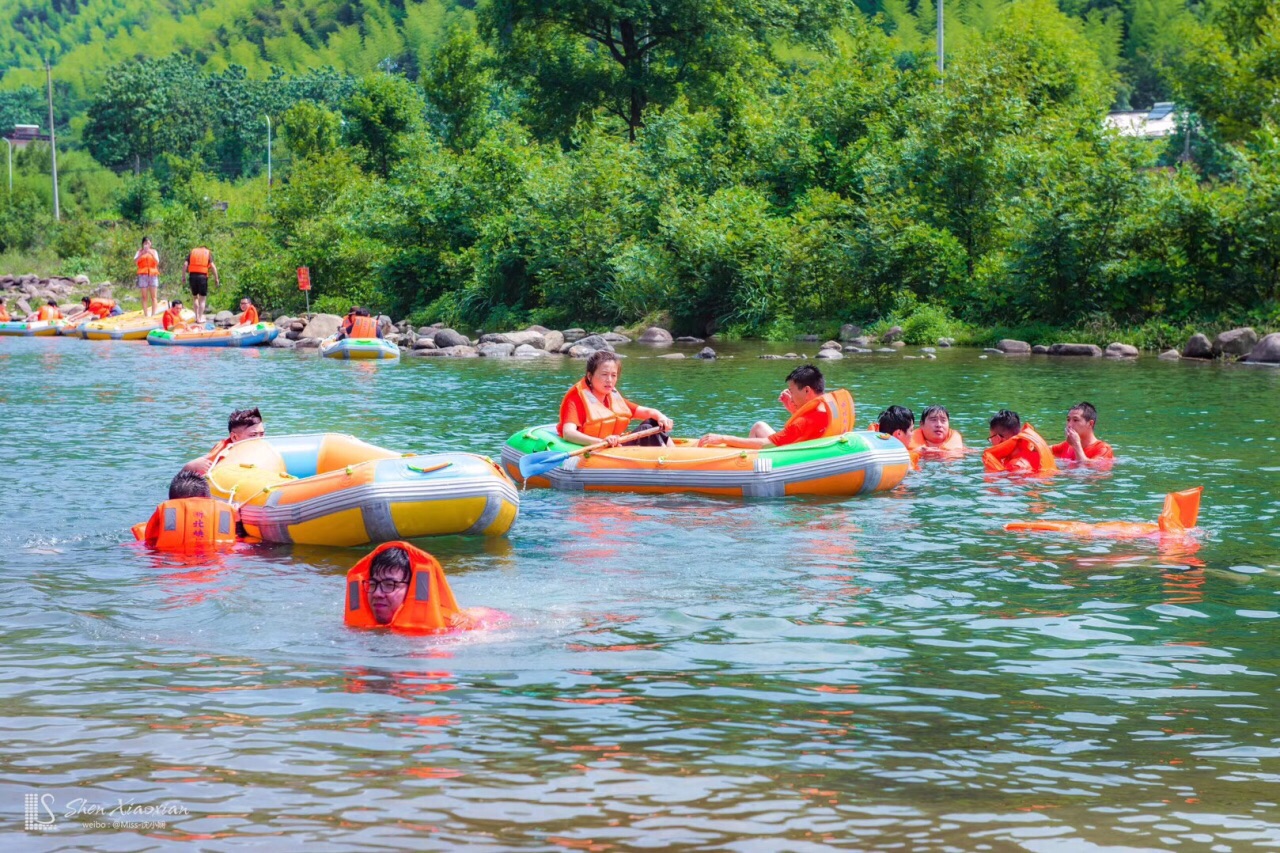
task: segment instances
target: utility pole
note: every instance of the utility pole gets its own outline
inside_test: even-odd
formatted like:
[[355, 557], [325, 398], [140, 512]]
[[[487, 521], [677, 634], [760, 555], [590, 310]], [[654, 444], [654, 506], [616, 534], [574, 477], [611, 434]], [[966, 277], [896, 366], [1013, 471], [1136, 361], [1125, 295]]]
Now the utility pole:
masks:
[[49, 111], [49, 121], [52, 163], [53, 200], [55, 221], [60, 221], [60, 209], [57, 167], [56, 134], [55, 134], [50, 61], [46, 57], [46, 69]]
[[267, 158], [268, 180], [268, 199], [272, 183], [272, 125], [269, 115], [264, 115], [267, 125]]
[[937, 0], [937, 68], [941, 85], [945, 70], [944, 51], [944, 16], [943, 12], [944, 0]]
[[12, 141], [7, 137], [3, 137], [8, 147], [8, 190], [10, 195], [12, 195], [13, 177], [12, 151], [13, 151]]

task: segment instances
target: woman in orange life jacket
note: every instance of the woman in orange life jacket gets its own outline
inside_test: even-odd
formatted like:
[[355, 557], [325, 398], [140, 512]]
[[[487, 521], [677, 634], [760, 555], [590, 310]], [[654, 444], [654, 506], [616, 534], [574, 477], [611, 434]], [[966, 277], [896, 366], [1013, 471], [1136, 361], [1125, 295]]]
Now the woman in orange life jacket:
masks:
[[1001, 410], [991, 419], [989, 440], [992, 445], [983, 455], [984, 470], [990, 474], [999, 472], [1049, 474], [1055, 473], [1057, 469], [1052, 452], [1046, 442], [1029, 423], [1024, 424], [1017, 413], [1009, 410]]
[[67, 321], [74, 323], [104, 319], [110, 316], [119, 316], [122, 312], [113, 298], [98, 296], [93, 298], [86, 296], [81, 299], [83, 309], [66, 317]]
[[250, 409], [236, 410], [230, 415], [228, 423], [228, 437], [217, 443], [209, 453], [187, 463], [183, 470], [195, 472], [202, 475], [208, 472], [217, 456], [233, 443], [246, 439], [259, 438], [265, 436], [265, 425], [257, 407]]
[[924, 410], [921, 419], [921, 426], [913, 431], [907, 446], [921, 456], [935, 458], [950, 457], [962, 455], [964, 451], [964, 445], [960, 433], [950, 427], [949, 414], [945, 407], [938, 405], [931, 405]]
[[62, 319], [63, 315], [55, 299], [49, 299], [46, 304], [41, 306], [38, 310], [31, 313], [25, 318], [25, 322], [41, 322]]
[[1055, 458], [1070, 462], [1080, 462], [1086, 465], [1095, 464], [1099, 466], [1109, 465], [1115, 457], [1110, 444], [1097, 438], [1094, 431], [1096, 426], [1097, 416], [1096, 408], [1090, 402], [1082, 401], [1071, 408], [1067, 416], [1065, 430], [1065, 441], [1055, 445], [1051, 449]]
[[150, 238], [144, 236], [141, 242], [140, 248], [135, 254], [135, 262], [137, 273], [137, 287], [140, 292], [141, 300], [144, 316], [155, 316], [159, 311], [158, 294], [159, 272], [159, 262], [158, 253], [154, 250]]
[[842, 434], [854, 428], [854, 403], [851, 394], [843, 388], [829, 393], [825, 391], [825, 380], [819, 369], [812, 365], [803, 365], [793, 370], [787, 377], [787, 388], [778, 397], [791, 416], [781, 431], [776, 431], [766, 422], [761, 421], [754, 423], [747, 437], [708, 433], [699, 440], [698, 446], [720, 445], [750, 449], [760, 449], [773, 446], [781, 446]]
[[343, 623], [354, 628], [385, 628], [406, 633], [431, 634], [482, 627], [488, 611], [483, 608], [463, 609], [459, 607], [440, 565], [431, 555], [405, 542], [396, 541], [382, 544], [348, 571]]
[[[581, 445], [591, 445], [603, 440], [616, 447], [632, 419], [648, 421], [668, 432], [673, 428], [673, 421], [655, 408], [637, 405], [626, 400], [617, 389], [622, 360], [613, 352], [597, 351], [589, 357], [584, 378], [571, 387], [562, 400], [560, 411], [559, 433], [566, 441]], [[637, 443], [663, 445], [667, 443], [662, 435], [643, 438]]]

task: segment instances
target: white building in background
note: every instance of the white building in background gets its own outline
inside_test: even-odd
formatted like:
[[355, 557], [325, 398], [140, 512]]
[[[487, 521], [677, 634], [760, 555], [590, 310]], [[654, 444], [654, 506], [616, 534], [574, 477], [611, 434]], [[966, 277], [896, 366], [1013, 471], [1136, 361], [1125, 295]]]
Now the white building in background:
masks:
[[1115, 128], [1121, 135], [1133, 137], [1150, 138], [1160, 138], [1173, 135], [1176, 131], [1175, 105], [1170, 102], [1161, 102], [1155, 104], [1151, 110], [1131, 112], [1113, 112], [1108, 114], [1103, 123], [1108, 127]]

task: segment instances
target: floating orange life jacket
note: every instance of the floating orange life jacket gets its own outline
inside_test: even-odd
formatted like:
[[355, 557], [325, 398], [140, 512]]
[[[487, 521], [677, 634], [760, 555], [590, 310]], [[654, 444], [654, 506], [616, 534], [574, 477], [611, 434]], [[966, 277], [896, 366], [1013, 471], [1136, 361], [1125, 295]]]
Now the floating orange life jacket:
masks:
[[248, 309], [238, 317], [237, 324], [255, 324], [259, 322], [259, 316], [256, 306], [250, 305]]
[[578, 429], [584, 434], [597, 438], [605, 438], [610, 435], [621, 435], [625, 433], [632, 417], [631, 410], [622, 395], [615, 389], [610, 396], [610, 406], [605, 406], [586, 384], [585, 378], [576, 383], [569, 393], [577, 393], [587, 414], [586, 423], [580, 424]]
[[1059, 521], [1037, 521], [1008, 523], [1004, 526], [1006, 530], [1018, 532], [1054, 532], [1086, 537], [1133, 538], [1161, 534], [1187, 537], [1189, 530], [1196, 526], [1203, 487], [1197, 487], [1192, 489], [1166, 494], [1163, 510], [1156, 523], [1130, 522], [1108, 522], [1094, 523]]
[[1029, 423], [1025, 423], [1018, 434], [988, 449], [983, 455], [984, 468], [988, 472], [1018, 472], [1048, 474], [1058, 471], [1051, 448]]
[[209, 272], [211, 263], [211, 253], [209, 249], [204, 247], [197, 247], [190, 252], [187, 268], [189, 273], [198, 274], [206, 274]]
[[821, 435], [814, 438], [839, 436], [854, 429], [855, 421], [855, 404], [851, 393], [845, 389], [837, 389], [816, 397], [796, 410], [787, 421], [787, 425], [800, 418], [823, 407], [830, 416], [829, 423]]
[[117, 304], [113, 299], [101, 297], [95, 297], [91, 299], [86, 310], [99, 319], [104, 319], [109, 316]]
[[950, 455], [963, 453], [964, 447], [961, 435], [955, 429], [950, 429], [947, 438], [940, 444], [931, 444], [926, 439], [921, 428], [916, 428], [911, 434], [908, 448], [916, 452], [927, 454], [932, 452]]
[[48, 321], [62, 318], [63, 316], [59, 308], [45, 304], [38, 309], [37, 316], [37, 321]]
[[377, 323], [373, 317], [357, 316], [352, 318], [352, 322], [348, 337], [353, 338], [377, 338]]
[[158, 254], [152, 249], [146, 249], [139, 252], [135, 259], [137, 270], [137, 275], [142, 276], [158, 276], [159, 272], [158, 267]]
[[147, 547], [165, 551], [203, 551], [234, 543], [236, 539], [237, 512], [230, 504], [211, 498], [186, 498], [166, 501], [160, 504], [145, 525], [134, 525], [133, 532], [136, 538], [146, 543]]
[[[422, 634], [441, 633], [461, 626], [465, 621], [450, 588], [442, 568], [433, 556], [405, 542], [389, 542], [381, 545], [357, 563], [348, 573], [344, 613], [344, 621], [347, 626], [355, 628], [388, 628], [398, 632]], [[383, 625], [377, 622], [368, 599], [368, 584], [371, 564], [378, 554], [392, 548], [402, 548], [409, 556], [411, 573], [404, 601], [389, 624]]]

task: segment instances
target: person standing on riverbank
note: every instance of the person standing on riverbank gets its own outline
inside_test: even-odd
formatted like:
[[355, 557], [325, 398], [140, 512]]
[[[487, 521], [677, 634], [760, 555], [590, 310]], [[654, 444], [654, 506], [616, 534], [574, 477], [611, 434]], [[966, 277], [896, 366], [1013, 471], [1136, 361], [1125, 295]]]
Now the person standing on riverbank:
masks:
[[159, 313], [158, 294], [159, 272], [159, 259], [158, 254], [153, 247], [149, 237], [144, 236], [139, 250], [135, 254], [135, 262], [137, 270], [137, 287], [140, 292], [143, 314], [147, 317], [154, 316]]
[[754, 423], [747, 437], [708, 433], [698, 441], [698, 447], [720, 445], [749, 449], [761, 449], [772, 446], [781, 446], [842, 434], [854, 428], [854, 403], [852, 395], [843, 388], [829, 393], [825, 391], [825, 380], [820, 370], [812, 365], [801, 365], [787, 376], [787, 388], [780, 393], [779, 400], [791, 415], [781, 431], [776, 431], [768, 423], [761, 421]]
[[1096, 462], [1100, 465], [1110, 464], [1114, 457], [1113, 450], [1109, 444], [1097, 438], [1095, 432], [1097, 417], [1096, 408], [1090, 402], [1082, 401], [1071, 408], [1068, 413], [1065, 428], [1065, 436], [1066, 440], [1052, 447], [1053, 457], [1067, 461], [1080, 462], [1087, 465]]
[[200, 246], [191, 250], [184, 266], [184, 272], [188, 278], [188, 284], [193, 297], [193, 308], [196, 315], [195, 320], [199, 324], [204, 322], [205, 307], [208, 293], [208, 285], [209, 273], [213, 275], [215, 286], [220, 286], [220, 280], [217, 268], [213, 261], [211, 251], [206, 247]]

